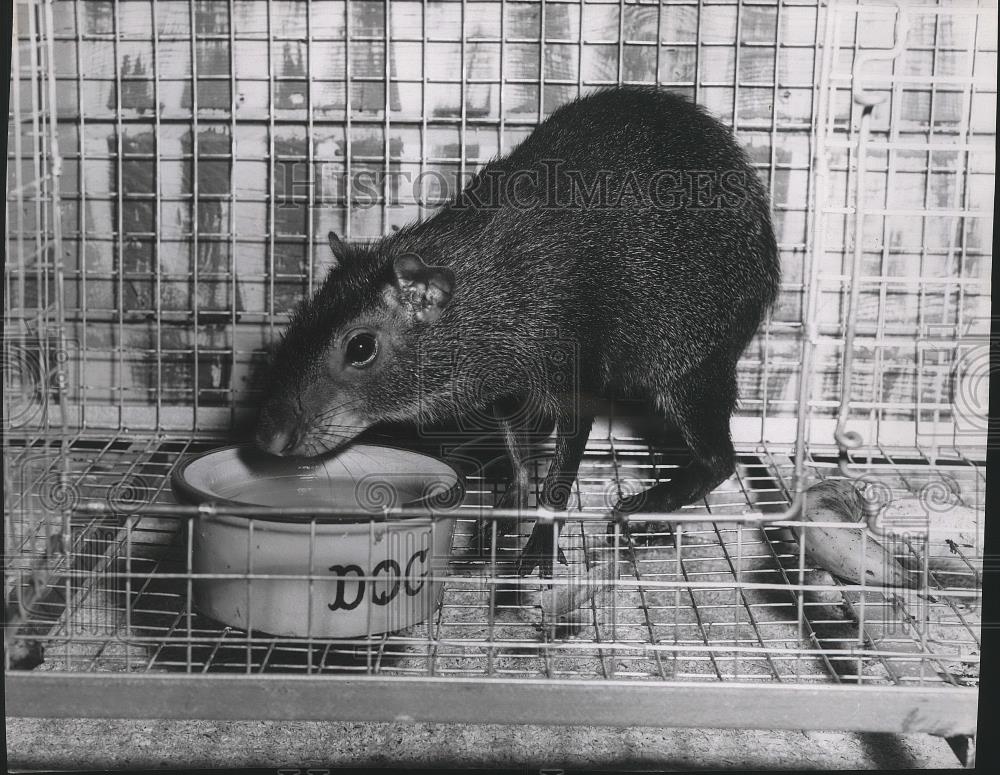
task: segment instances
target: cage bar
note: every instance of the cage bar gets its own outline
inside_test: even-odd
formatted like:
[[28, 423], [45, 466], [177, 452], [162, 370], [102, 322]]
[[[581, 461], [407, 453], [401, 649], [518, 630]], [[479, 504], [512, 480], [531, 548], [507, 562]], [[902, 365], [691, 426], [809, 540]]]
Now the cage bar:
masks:
[[[861, 149], [854, 60], [892, 47], [885, 25], [894, 6], [794, 0], [547, 0], [309, 0], [299, 3], [18, 0], [14, 16], [6, 212], [5, 359], [19, 365], [20, 402], [4, 405], [5, 543], [5, 594], [17, 616], [7, 627], [8, 709], [16, 715], [105, 714], [123, 706], [143, 716], [257, 717], [454, 720], [853, 729], [973, 735], [978, 698], [986, 402], [972, 387], [987, 363], [995, 130], [996, 7], [905, 4], [909, 31], [894, 65], [864, 73], [865, 87], [886, 95]], [[657, 525], [608, 524], [609, 505], [619, 496], [674, 475], [679, 461], [648, 441], [628, 404], [612, 406], [595, 425], [567, 513], [548, 519], [570, 561], [551, 581], [515, 576], [510, 563], [525, 535], [505, 535], [492, 506], [504, 484], [491, 470], [469, 464], [463, 508], [435, 516], [434, 531], [456, 522], [440, 604], [429, 619], [406, 630], [342, 639], [320, 637], [310, 617], [305, 638], [282, 637], [214, 622], [193, 605], [195, 585], [227, 575], [193, 573], [193, 526], [219, 511], [178, 506], [170, 490], [171, 471], [187, 456], [221, 444], [256, 408], [256, 372], [295, 302], [321, 282], [329, 227], [351, 241], [377, 238], [406, 216], [425, 217], [448, 198], [425, 183], [431, 173], [452, 184], [519, 141], [563, 100], [622, 83], [642, 83], [694, 97], [732, 128], [770, 192], [784, 275], [778, 304], [739, 364], [743, 407], [732, 424], [739, 458], [736, 473], [706, 498]], [[884, 486], [899, 509], [871, 523], [918, 581], [912, 590], [808, 582], [811, 563], [789, 529], [803, 525], [797, 495], [808, 483], [845, 474]], [[552, 621], [544, 597], [576, 584], [596, 587], [570, 621]], [[962, 518], [964, 545], [954, 544], [947, 571], [931, 568], [937, 543]], [[247, 597], [275, 581], [248, 549]], [[311, 602], [328, 581], [311, 550], [304, 573]], [[861, 434], [861, 446], [841, 451], [834, 440], [843, 389], [843, 429]], [[845, 300], [857, 292], [851, 369]], [[370, 202], [358, 180], [367, 172], [383, 176]], [[488, 552], [476, 551], [478, 524], [494, 537]], [[312, 535], [333, 512], [305, 514]], [[469, 456], [477, 440], [464, 439], [448, 452]]]

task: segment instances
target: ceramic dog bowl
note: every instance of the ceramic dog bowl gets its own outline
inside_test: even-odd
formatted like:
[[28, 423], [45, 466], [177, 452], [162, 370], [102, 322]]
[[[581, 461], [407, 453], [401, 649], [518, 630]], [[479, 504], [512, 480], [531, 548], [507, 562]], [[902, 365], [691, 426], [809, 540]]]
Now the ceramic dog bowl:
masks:
[[[226, 625], [280, 636], [346, 638], [396, 631], [427, 619], [436, 608], [443, 586], [442, 578], [447, 566], [455, 519], [429, 519], [434, 510], [457, 505], [464, 491], [461, 475], [449, 464], [427, 455], [381, 445], [357, 444], [329, 457], [308, 459], [276, 458], [248, 446], [220, 448], [185, 461], [175, 469], [171, 485], [181, 503], [261, 506], [258, 516], [202, 515], [193, 521], [192, 546], [193, 600], [196, 610]], [[335, 506], [352, 510], [347, 517], [307, 518], [284, 516], [275, 507]], [[371, 519], [393, 505], [414, 508], [416, 515], [379, 521]], [[218, 574], [249, 574], [244, 578], [212, 578]]]

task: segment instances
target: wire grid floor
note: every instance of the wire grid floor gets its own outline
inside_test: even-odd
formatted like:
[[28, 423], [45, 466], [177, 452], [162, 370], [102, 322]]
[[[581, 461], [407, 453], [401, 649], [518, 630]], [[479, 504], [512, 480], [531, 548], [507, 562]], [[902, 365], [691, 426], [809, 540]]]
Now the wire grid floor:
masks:
[[[338, 673], [426, 676], [790, 682], [970, 686], [978, 683], [980, 631], [978, 578], [930, 598], [905, 590], [844, 590], [840, 608], [800, 602], [795, 588], [801, 556], [793, 537], [783, 526], [741, 526], [716, 520], [752, 509], [780, 511], [787, 507], [792, 460], [766, 444], [740, 452], [736, 474], [688, 512], [705, 514], [706, 521], [685, 523], [682, 544], [648, 542], [633, 529], [619, 534], [618, 581], [596, 594], [569, 620], [545, 621], [539, 605], [542, 582], [537, 576], [518, 580], [509, 569], [519, 541], [500, 542], [494, 564], [474, 547], [480, 506], [491, 504], [506, 482], [484, 476], [468, 476], [465, 504], [471, 517], [458, 519], [442, 602], [431, 620], [399, 632], [357, 639], [281, 638], [222, 626], [191, 609], [191, 579], [163, 577], [189, 569], [184, 519], [141, 515], [142, 503], [173, 503], [169, 474], [182, 457], [219, 445], [216, 441], [147, 436], [79, 434], [69, 445], [69, 474], [54, 491], [55, 449], [39, 443], [21, 447], [7, 440], [13, 467], [25, 477], [9, 505], [8, 515], [38, 511], [32, 499], [112, 500], [126, 516], [97, 519], [75, 516], [65, 564], [56, 570], [15, 637], [40, 641], [46, 656], [38, 670], [145, 672]], [[613, 552], [604, 515], [609, 494], [669, 475], [669, 457], [636, 439], [591, 439], [575, 490], [579, 518], [567, 521], [560, 538], [569, 565], [556, 572], [576, 576]], [[984, 466], [963, 458], [931, 460], [915, 451], [881, 452], [867, 461], [895, 492], [912, 493], [943, 464], [966, 498], [983, 492]], [[7, 560], [8, 579], [51, 544], [58, 525], [42, 522], [31, 525]], [[814, 470], [835, 469], [834, 457], [818, 449], [808, 461]], [[950, 586], [931, 573], [930, 586]]]

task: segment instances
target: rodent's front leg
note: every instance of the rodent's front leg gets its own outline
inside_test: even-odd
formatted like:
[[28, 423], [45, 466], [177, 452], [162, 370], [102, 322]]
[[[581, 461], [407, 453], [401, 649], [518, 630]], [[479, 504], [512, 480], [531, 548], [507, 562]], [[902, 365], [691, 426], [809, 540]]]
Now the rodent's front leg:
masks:
[[[588, 407], [579, 411], [574, 407], [567, 405], [560, 413], [556, 424], [557, 437], [554, 455], [545, 478], [538, 504], [551, 510], [565, 510], [570, 500], [572, 485], [576, 478], [594, 420], [594, 413]], [[568, 564], [565, 556], [558, 544], [558, 525], [535, 523], [531, 535], [520, 556], [517, 569], [519, 575], [528, 575], [538, 566], [542, 576], [552, 576], [552, 559], [555, 552], [560, 564]]]
[[[528, 465], [528, 444], [525, 432], [517, 423], [518, 412], [510, 407], [510, 401], [494, 407], [493, 412], [499, 424], [506, 454], [511, 467], [511, 477], [506, 489], [494, 503], [494, 508], [526, 510], [529, 504], [530, 486], [530, 475]], [[507, 518], [496, 520], [496, 535], [498, 539], [516, 531], [518, 527], [518, 520]], [[493, 529], [492, 520], [483, 520], [480, 526], [479, 542], [481, 547], [486, 548], [492, 544]]]
[[499, 422], [502, 436], [511, 467], [511, 478], [506, 491], [494, 505], [498, 508], [512, 508], [522, 511], [528, 508], [530, 489], [530, 476], [528, 464], [529, 446], [525, 431], [518, 423], [519, 412], [515, 409], [509, 411], [506, 406], [498, 404], [494, 411]]
[[576, 479], [595, 417], [591, 410], [583, 409], [578, 412], [571, 408], [566, 408], [558, 417], [556, 426], [557, 438], [553, 457], [543, 484], [540, 498], [542, 506], [554, 510], [566, 510], [571, 495], [572, 485]]

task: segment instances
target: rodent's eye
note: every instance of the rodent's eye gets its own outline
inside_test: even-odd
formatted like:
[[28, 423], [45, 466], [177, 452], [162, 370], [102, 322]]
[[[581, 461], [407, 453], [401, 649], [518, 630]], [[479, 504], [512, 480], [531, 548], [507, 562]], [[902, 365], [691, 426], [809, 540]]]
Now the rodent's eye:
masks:
[[377, 339], [372, 333], [359, 333], [351, 338], [346, 347], [346, 353], [347, 361], [353, 366], [357, 368], [365, 367], [374, 361], [377, 351]]

